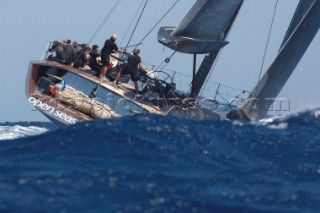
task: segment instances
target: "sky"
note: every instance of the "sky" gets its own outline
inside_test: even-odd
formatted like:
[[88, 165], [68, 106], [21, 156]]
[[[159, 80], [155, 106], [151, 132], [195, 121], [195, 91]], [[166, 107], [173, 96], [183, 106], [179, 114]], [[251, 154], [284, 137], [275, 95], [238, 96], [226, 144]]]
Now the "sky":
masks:
[[[29, 105], [25, 93], [25, 83], [29, 62], [33, 60], [39, 60], [48, 42], [55, 40], [69, 39], [87, 43], [95, 33], [102, 21], [106, 16], [117, 0], [77, 0], [57, 0], [53, 1], [45, 0], [0, 0], [0, 57], [2, 81], [0, 85], [0, 122], [33, 121], [48, 121], [45, 117]], [[251, 91], [257, 82], [262, 63], [265, 48], [276, 2], [276, 0], [246, 0], [228, 38], [229, 43], [221, 53], [210, 77], [210, 81], [221, 83], [232, 87]], [[290, 99], [291, 112], [299, 111], [320, 106], [320, 74], [319, 70], [320, 64], [318, 57], [320, 52], [319, 37], [319, 32], [279, 96]], [[143, 0], [122, 0], [104, 26], [96, 35], [90, 45], [97, 44], [102, 47], [105, 40], [109, 38], [115, 32], [118, 36], [117, 44], [121, 47], [126, 45], [133, 28], [129, 28], [132, 19]], [[157, 32], [160, 26], [177, 26], [184, 16], [196, 1], [194, 0], [180, 0], [176, 6], [162, 21], [143, 42], [140, 47], [142, 60], [145, 64], [158, 66], [164, 59], [172, 54], [172, 50], [165, 48], [157, 42]], [[297, 4], [299, 0], [279, 0], [276, 14], [263, 70], [265, 72], [276, 56], [281, 43]], [[144, 37], [173, 4], [174, 0], [150, 0], [133, 36], [130, 44], [136, 44]], [[176, 53], [166, 68], [190, 76], [192, 72], [192, 55]]]

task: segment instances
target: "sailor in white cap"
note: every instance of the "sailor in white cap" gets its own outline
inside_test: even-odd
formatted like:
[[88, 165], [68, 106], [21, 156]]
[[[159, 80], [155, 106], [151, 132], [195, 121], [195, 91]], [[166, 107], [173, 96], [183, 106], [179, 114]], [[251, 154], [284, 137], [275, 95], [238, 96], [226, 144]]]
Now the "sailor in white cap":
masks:
[[100, 76], [100, 80], [103, 81], [108, 81], [106, 77], [107, 72], [109, 64], [110, 64], [110, 56], [113, 51], [116, 51], [121, 53], [125, 53], [125, 51], [118, 48], [118, 47], [115, 42], [117, 40], [117, 36], [116, 34], [112, 34], [110, 37], [110, 39], [106, 40], [104, 45], [101, 51], [101, 57], [102, 67]]

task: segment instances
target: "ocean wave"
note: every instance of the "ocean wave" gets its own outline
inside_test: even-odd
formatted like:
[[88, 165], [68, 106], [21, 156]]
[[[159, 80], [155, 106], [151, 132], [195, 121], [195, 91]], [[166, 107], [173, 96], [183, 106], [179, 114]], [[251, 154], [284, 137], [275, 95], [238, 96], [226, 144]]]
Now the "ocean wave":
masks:
[[320, 207], [320, 163], [319, 159], [320, 149], [320, 123], [314, 109], [283, 118], [276, 119], [267, 124], [221, 121], [201, 121], [187, 120], [169, 116], [142, 115], [125, 117], [111, 120], [97, 120], [51, 130], [39, 135], [0, 142], [1, 191], [0, 196], [0, 210], [22, 212], [91, 212], [264, 212], [316, 212]]
[[0, 123], [0, 140], [7, 140], [14, 139], [31, 136], [40, 134], [44, 133], [48, 131], [48, 129], [42, 127], [34, 126], [28, 126], [28, 127], [17, 125], [9, 126], [1, 125]]

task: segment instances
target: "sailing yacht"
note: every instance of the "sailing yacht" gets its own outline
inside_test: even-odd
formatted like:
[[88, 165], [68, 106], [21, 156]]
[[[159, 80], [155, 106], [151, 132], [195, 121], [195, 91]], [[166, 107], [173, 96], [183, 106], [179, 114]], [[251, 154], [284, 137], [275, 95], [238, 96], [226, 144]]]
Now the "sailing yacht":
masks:
[[[161, 115], [173, 115], [193, 119], [231, 119], [254, 120], [262, 118], [266, 115], [266, 108], [278, 94], [310, 44], [320, 26], [320, 14], [316, 14], [320, 7], [320, 0], [301, 0], [298, 6], [282, 45], [278, 56], [254, 89], [244, 102], [220, 101], [203, 97], [199, 95], [216, 60], [224, 46], [228, 45], [227, 37], [239, 13], [244, 0], [231, 0], [227, 1], [213, 0], [197, 0], [191, 9], [177, 27], [165, 26], [160, 28], [158, 34], [158, 42], [176, 52], [184, 54], [190, 54], [194, 56], [192, 81], [189, 91], [181, 91], [174, 88], [174, 78], [163, 70], [148, 69], [148, 74], [140, 76], [139, 89], [142, 97], [136, 97], [130, 79], [123, 76], [120, 86], [114, 86], [112, 82], [116, 73], [126, 65], [126, 58], [121, 55], [112, 54], [113, 66], [108, 77], [111, 82], [102, 82], [88, 70], [81, 70], [68, 65], [49, 60], [45, 57], [38, 61], [30, 62], [26, 83], [26, 93], [29, 103], [37, 109], [52, 121], [58, 124], [74, 124], [78, 122], [96, 119], [108, 119], [137, 114], [150, 113]], [[197, 58], [198, 54], [206, 54], [197, 71]], [[220, 84], [215, 93], [219, 94]], [[232, 99], [239, 99], [239, 94]], [[245, 90], [240, 94], [246, 94]]]

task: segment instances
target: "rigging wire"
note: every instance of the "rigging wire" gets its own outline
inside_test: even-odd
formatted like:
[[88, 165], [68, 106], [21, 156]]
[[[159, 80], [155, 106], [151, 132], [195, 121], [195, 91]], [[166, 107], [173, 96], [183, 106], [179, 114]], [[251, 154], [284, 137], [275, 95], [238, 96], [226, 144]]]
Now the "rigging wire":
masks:
[[134, 16], [129, 25], [129, 27], [128, 27], [126, 32], [124, 36], [123, 37], [122, 42], [121, 40], [120, 46], [122, 46], [122, 44], [124, 41], [124, 40], [126, 37], [130, 29], [133, 24], [133, 23], [136, 18], [138, 14], [138, 13], [143, 5], [144, 0], [142, 0], [139, 7], [136, 12]]
[[[102, 28], [109, 19], [113, 13], [114, 11], [119, 5], [121, 1], [122, 0], [117, 0], [117, 1], [110, 10], [109, 12], [102, 22], [99, 26], [98, 28], [89, 40], [87, 44], [89, 45], [97, 34], [101, 31]], [[79, 60], [80, 56], [80, 55], [76, 58], [74, 63], [75, 63]]]
[[160, 19], [151, 29], [142, 39], [136, 46], [135, 48], [142, 44], [142, 43], [150, 34], [155, 28], [169, 13], [177, 4], [180, 0], [176, 0], [176, 1], [168, 10]]
[[125, 49], [127, 49], [127, 47], [128, 47], [130, 43], [134, 33], [135, 33], [135, 31], [137, 28], [139, 22], [141, 18], [146, 7], [149, 0], [146, 0], [146, 1], [143, 8], [137, 21], [133, 31], [129, 39]]
[[[279, 0], [276, 0], [275, 8], [274, 9], [272, 21], [270, 27], [267, 41], [264, 53], [262, 62], [260, 71], [259, 76], [257, 83], [257, 86], [261, 78], [262, 71], [264, 66], [266, 55], [270, 40], [272, 30], [275, 18], [278, 5]], [[254, 97], [255, 95], [256, 97], [256, 94], [258, 90], [257, 91], [256, 89]]]
[[117, 0], [117, 1], [114, 5], [110, 10], [109, 12], [100, 25], [93, 35], [88, 42], [88, 44], [90, 44], [96, 35], [100, 32], [102, 28], [109, 19], [113, 12], [114, 12], [115, 8], [117, 8], [119, 5], [121, 1], [122, 0]]
[[[155, 69], [158, 70], [159, 70], [159, 67], [160, 67], [164, 64], [164, 65], [160, 70], [163, 70], [170, 61], [171, 58], [175, 55], [176, 51], [175, 51], [171, 54], [172, 55], [168, 57]], [[165, 64], [163, 63], [167, 63]]]

